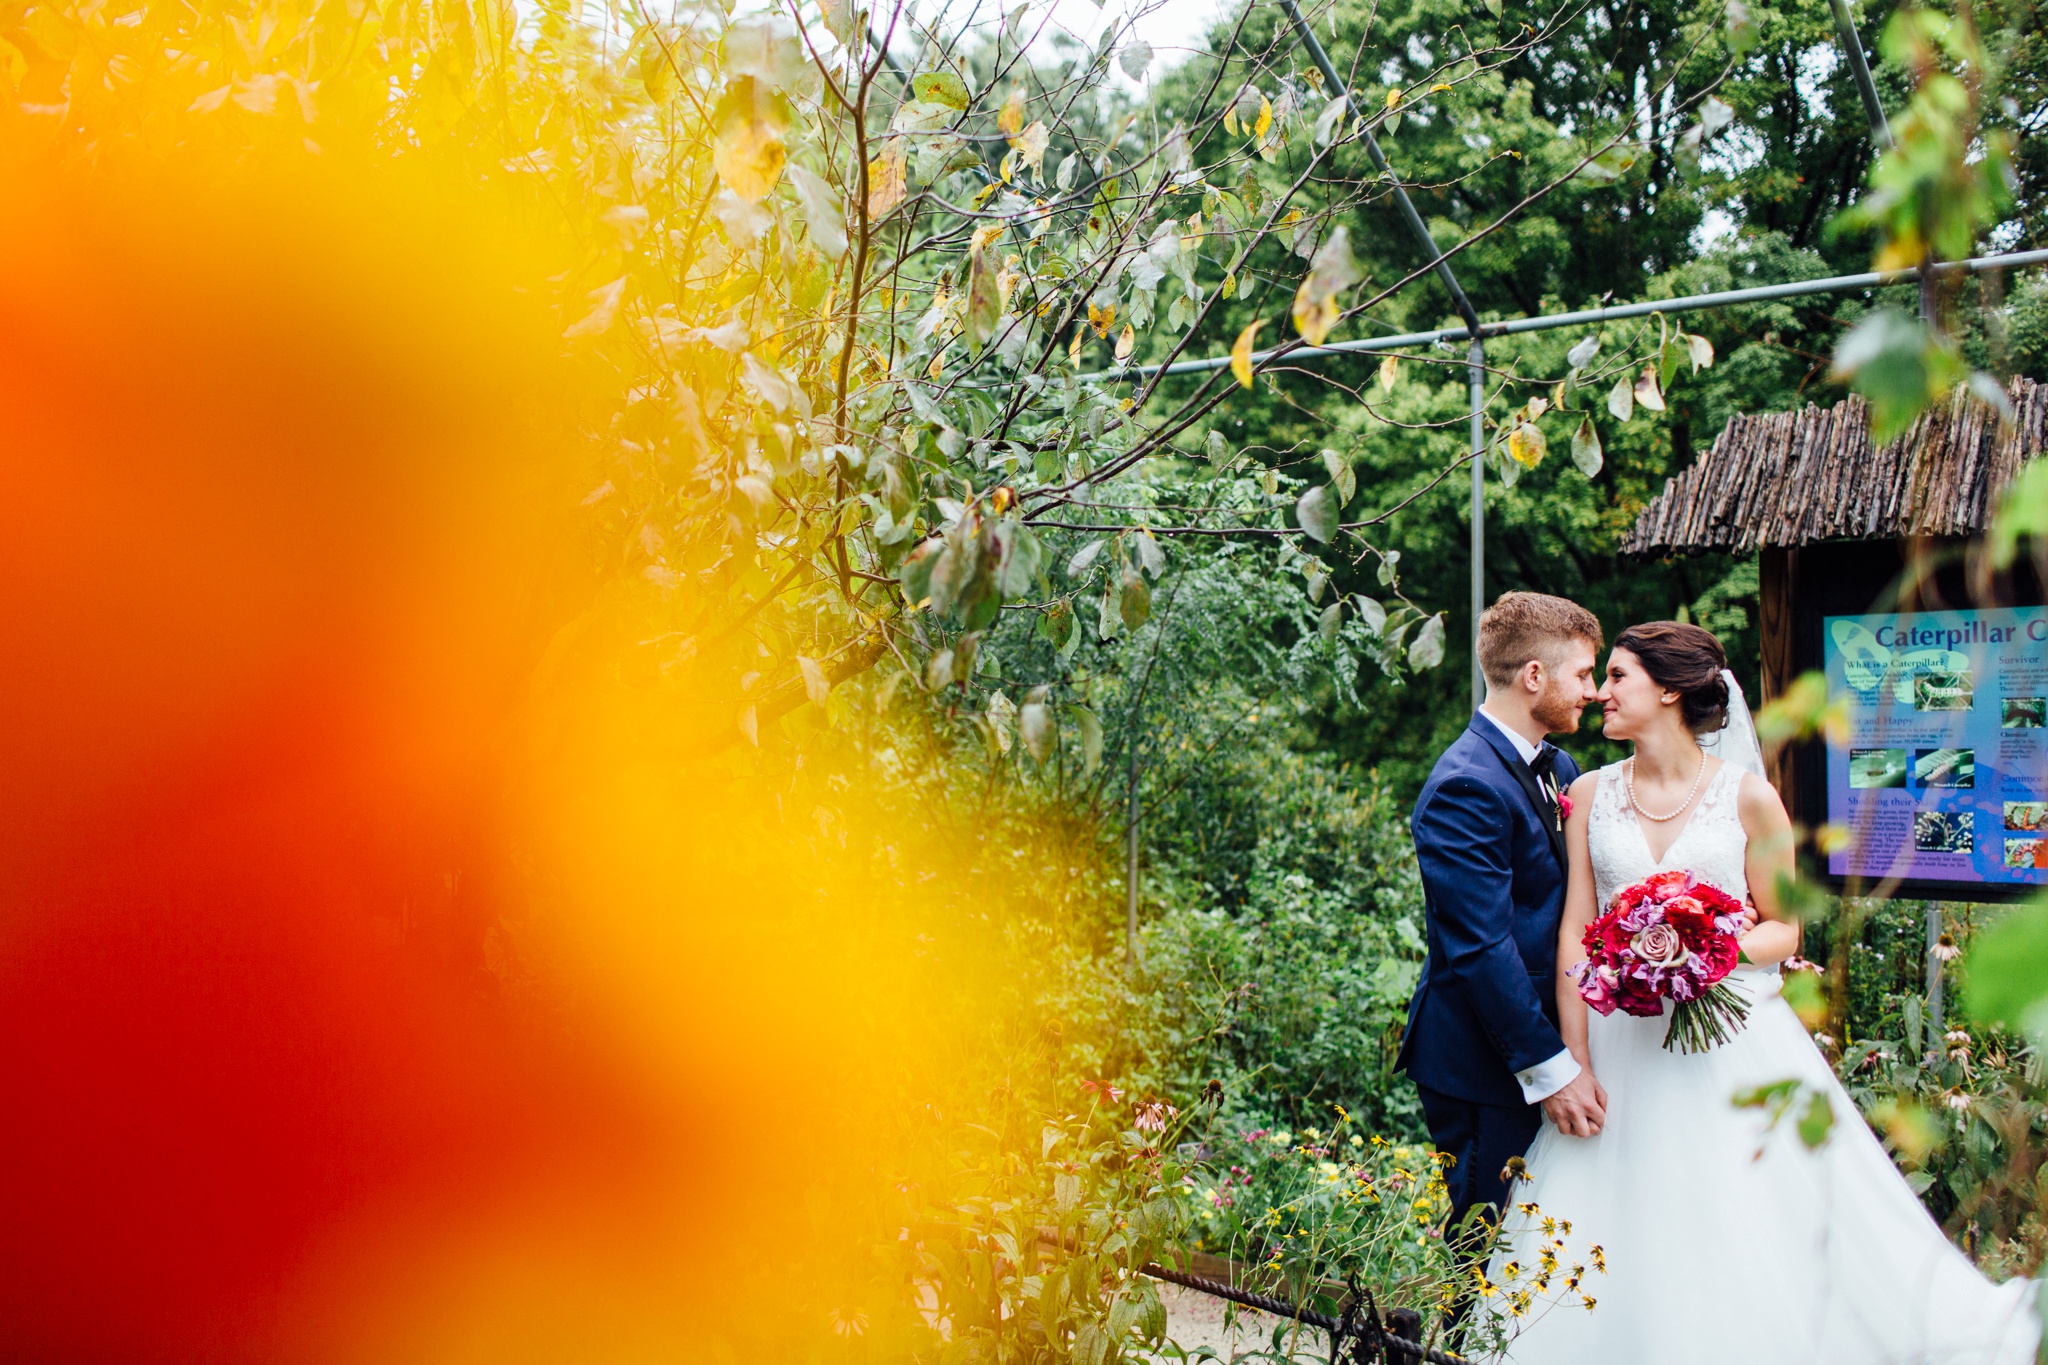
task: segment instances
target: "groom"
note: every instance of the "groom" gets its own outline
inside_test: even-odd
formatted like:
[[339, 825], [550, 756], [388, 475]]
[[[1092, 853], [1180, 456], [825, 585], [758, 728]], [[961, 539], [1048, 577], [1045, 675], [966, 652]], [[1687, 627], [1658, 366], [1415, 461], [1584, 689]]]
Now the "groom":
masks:
[[1596, 698], [1594, 667], [1603, 636], [1597, 618], [1575, 603], [1538, 593], [1503, 594], [1481, 617], [1477, 646], [1487, 697], [1467, 728], [1437, 760], [1410, 821], [1424, 885], [1428, 955], [1411, 1003], [1398, 1063], [1417, 1085], [1433, 1143], [1456, 1159], [1446, 1172], [1454, 1227], [1475, 1204], [1504, 1205], [1508, 1192], [1503, 1167], [1528, 1149], [1546, 1112], [1564, 1133], [1588, 1137], [1600, 1131], [1607, 1097], [1595, 1078], [1580, 1068], [1558, 1033], [1554, 974], [1557, 932], [1565, 895], [1567, 862], [1559, 795], [1579, 774], [1571, 759], [1545, 742], [1546, 735], [1576, 731], [1581, 710]]

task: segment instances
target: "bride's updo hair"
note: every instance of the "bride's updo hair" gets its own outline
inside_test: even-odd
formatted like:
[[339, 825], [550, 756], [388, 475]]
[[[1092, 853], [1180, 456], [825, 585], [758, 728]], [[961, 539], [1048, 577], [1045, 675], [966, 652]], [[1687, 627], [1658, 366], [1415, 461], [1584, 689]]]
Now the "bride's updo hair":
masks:
[[1613, 648], [1630, 650], [1641, 662], [1649, 677], [1662, 688], [1679, 693], [1684, 724], [1697, 736], [1717, 732], [1726, 726], [1730, 696], [1720, 672], [1728, 666], [1724, 649], [1713, 634], [1695, 625], [1672, 620], [1631, 625], [1616, 637]]

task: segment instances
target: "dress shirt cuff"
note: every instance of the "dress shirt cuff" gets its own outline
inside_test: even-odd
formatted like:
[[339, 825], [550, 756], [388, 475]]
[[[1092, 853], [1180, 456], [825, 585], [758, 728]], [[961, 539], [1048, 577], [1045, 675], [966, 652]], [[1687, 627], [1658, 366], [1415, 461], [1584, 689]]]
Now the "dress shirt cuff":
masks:
[[1578, 1077], [1582, 1068], [1567, 1048], [1536, 1066], [1523, 1069], [1515, 1074], [1526, 1103], [1537, 1104], [1560, 1091]]

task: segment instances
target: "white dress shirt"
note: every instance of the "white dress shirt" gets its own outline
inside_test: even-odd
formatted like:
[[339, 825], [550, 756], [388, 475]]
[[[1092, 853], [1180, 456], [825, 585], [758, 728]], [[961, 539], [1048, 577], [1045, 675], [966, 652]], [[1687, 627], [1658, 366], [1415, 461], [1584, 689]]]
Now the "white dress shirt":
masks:
[[[1516, 1073], [1516, 1079], [1527, 1103], [1536, 1104], [1556, 1093], [1576, 1079], [1582, 1069], [1568, 1048], [1543, 1062]], [[1478, 712], [1497, 727], [1509, 740], [1524, 763], [1532, 763], [1541, 751], [1541, 745], [1532, 743], [1524, 736], [1503, 722], [1482, 706]]]

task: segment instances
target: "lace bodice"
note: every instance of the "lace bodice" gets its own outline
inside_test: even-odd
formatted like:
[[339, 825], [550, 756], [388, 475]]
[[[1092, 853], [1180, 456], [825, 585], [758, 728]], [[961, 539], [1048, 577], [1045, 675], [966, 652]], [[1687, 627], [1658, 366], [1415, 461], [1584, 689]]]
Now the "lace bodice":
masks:
[[1738, 801], [1742, 770], [1725, 762], [1707, 783], [1701, 797], [1662, 860], [1653, 859], [1635, 812], [1629, 806], [1621, 762], [1600, 769], [1588, 826], [1589, 851], [1594, 874], [1596, 901], [1602, 912], [1617, 892], [1659, 870], [1684, 869], [1740, 901], [1746, 897], [1746, 834], [1741, 823]]

